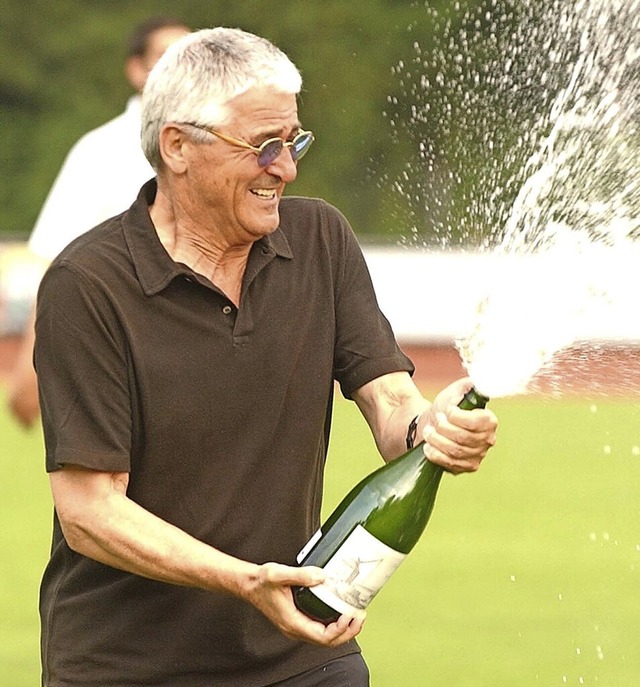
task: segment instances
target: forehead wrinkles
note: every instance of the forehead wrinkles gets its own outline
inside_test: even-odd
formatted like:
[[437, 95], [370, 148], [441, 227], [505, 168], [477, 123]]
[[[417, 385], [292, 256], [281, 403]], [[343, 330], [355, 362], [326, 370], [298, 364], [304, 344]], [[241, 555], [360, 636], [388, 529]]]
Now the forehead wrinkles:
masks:
[[229, 105], [229, 122], [241, 124], [255, 131], [277, 132], [299, 126], [296, 95], [292, 94], [276, 93], [267, 89], [252, 89], [233, 99]]

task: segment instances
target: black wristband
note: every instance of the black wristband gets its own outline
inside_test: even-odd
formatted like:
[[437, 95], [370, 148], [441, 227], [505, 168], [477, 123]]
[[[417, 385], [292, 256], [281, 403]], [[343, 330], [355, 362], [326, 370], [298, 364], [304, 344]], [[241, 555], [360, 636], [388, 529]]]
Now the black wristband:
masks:
[[417, 427], [420, 416], [421, 415], [417, 415], [409, 424], [407, 433], [406, 438], [406, 446], [408, 450], [413, 449], [415, 441], [417, 432]]

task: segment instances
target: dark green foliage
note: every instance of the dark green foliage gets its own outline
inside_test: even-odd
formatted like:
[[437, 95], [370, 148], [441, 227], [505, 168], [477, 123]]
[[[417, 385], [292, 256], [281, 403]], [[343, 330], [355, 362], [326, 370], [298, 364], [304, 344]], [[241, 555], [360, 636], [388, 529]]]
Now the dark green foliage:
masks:
[[[418, 126], [414, 136], [394, 135], [394, 129], [411, 123], [412, 94], [395, 68], [401, 60], [409, 60], [416, 43], [423, 51], [430, 50], [443, 26], [436, 21], [438, 8], [454, 8], [452, 1], [413, 2], [405, 0], [370, 0], [363, 2], [282, 0], [275, 5], [261, 0], [219, 3], [195, 0], [178, 3], [161, 0], [34, 0], [27, 2], [0, 0], [0, 38], [3, 55], [0, 73], [0, 117], [4, 126], [0, 146], [4, 182], [0, 191], [0, 233], [27, 236], [69, 147], [81, 134], [120, 112], [130, 92], [122, 72], [125, 39], [134, 23], [157, 13], [179, 17], [196, 29], [218, 24], [236, 26], [264, 35], [286, 51], [301, 69], [305, 81], [300, 110], [303, 124], [315, 132], [318, 140], [290, 192], [323, 197], [341, 207], [359, 234], [389, 233], [395, 241], [421, 216], [408, 206], [416, 201], [396, 193], [394, 182], [413, 161], [416, 174], [423, 174], [416, 151], [422, 132]], [[426, 135], [442, 136], [442, 131], [432, 131]], [[395, 104], [389, 113], [389, 97]]]

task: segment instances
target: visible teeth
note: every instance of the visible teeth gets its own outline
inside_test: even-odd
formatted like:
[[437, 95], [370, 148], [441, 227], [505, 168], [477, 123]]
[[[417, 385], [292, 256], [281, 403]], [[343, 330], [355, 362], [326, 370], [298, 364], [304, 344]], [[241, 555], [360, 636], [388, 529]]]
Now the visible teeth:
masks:
[[275, 195], [275, 191], [271, 189], [252, 189], [251, 192], [261, 197], [266, 198], [273, 198]]

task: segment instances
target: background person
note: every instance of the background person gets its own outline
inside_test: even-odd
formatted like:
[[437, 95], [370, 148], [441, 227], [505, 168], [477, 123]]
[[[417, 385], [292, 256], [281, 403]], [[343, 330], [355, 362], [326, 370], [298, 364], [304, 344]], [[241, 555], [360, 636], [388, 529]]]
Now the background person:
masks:
[[[124, 211], [135, 198], [141, 185], [155, 174], [140, 148], [140, 93], [151, 69], [169, 45], [190, 31], [184, 23], [174, 18], [154, 17], [135, 27], [129, 39], [124, 69], [127, 79], [136, 92], [128, 101], [125, 111], [110, 121], [87, 133], [74, 144], [64, 162], [42, 208], [29, 240], [29, 249], [46, 265], [73, 239], [106, 219]], [[26, 329], [8, 386], [8, 404], [13, 417], [25, 427], [31, 426], [39, 415], [37, 383], [33, 366], [33, 316]]]
[[495, 438], [496, 418], [489, 410], [463, 411], [455, 406], [470, 383], [465, 379], [450, 386], [430, 404], [411, 381], [412, 363], [400, 349], [378, 305], [362, 253], [345, 217], [322, 200], [282, 196], [314, 138], [299, 122], [297, 104], [302, 79], [292, 62], [268, 41], [239, 30], [221, 28], [193, 33], [170, 47], [151, 73], [143, 95], [142, 145], [158, 176], [145, 184], [131, 208], [76, 240], [57, 257], [43, 279], [38, 300], [35, 358], [40, 387], [47, 463], [56, 511], [51, 556], [41, 586], [43, 681], [44, 686], [128, 684], [231, 687], [368, 685], [368, 671], [354, 640], [364, 621], [345, 616], [327, 627], [296, 611], [290, 586], [318, 584], [325, 576], [321, 569], [295, 567], [295, 555], [318, 527], [335, 380], [362, 411], [386, 460], [402, 454], [411, 419], [420, 414], [418, 433], [426, 438], [428, 457], [454, 472], [476, 470]]

